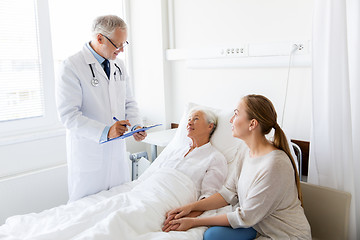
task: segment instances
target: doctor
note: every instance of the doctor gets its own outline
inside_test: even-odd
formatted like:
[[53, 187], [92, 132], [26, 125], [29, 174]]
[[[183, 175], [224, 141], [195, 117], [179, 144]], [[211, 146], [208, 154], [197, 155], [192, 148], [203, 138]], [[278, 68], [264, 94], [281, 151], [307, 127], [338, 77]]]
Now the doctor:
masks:
[[[134, 129], [142, 124], [138, 111], [137, 104], [134, 98], [128, 76], [123, 62], [116, 58], [119, 53], [124, 51], [124, 47], [128, 44], [127, 39], [127, 27], [125, 22], [117, 16], [109, 15], [99, 17], [94, 21], [92, 29], [93, 39], [85, 45], [81, 51], [65, 60], [62, 65], [56, 87], [56, 95], [57, 107], [60, 118], [67, 130], [67, 150], [69, 202], [76, 200], [81, 198], [121, 184], [130, 180], [130, 176], [126, 152], [125, 140], [120, 139], [102, 144], [101, 142], [120, 136], [130, 128]], [[133, 135], [136, 141], [142, 141], [146, 136], [146, 132], [140, 132]]]

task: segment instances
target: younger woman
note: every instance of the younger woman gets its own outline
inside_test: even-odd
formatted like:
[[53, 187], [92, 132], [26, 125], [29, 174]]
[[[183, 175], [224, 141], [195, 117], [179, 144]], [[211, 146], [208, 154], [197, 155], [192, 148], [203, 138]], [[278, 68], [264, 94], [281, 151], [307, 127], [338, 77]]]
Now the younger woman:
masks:
[[[299, 178], [294, 160], [291, 155], [286, 138], [282, 130], [276, 122], [277, 114], [271, 102], [266, 97], [259, 95], [249, 95], [244, 97], [234, 111], [234, 115], [230, 120], [233, 136], [244, 140], [250, 150], [240, 160], [236, 170], [222, 189], [217, 193], [207, 198], [170, 211], [167, 215], [163, 230], [168, 231], [174, 230], [182, 231], [199, 226], [219, 226], [209, 228], [204, 235], [205, 240], [225, 239], [229, 240], [236, 239], [254, 239], [255, 237], [277, 239], [311, 239], [310, 227], [303, 210]], [[236, 209], [226, 214], [203, 218], [194, 218], [184, 217], [192, 212], [209, 210], [223, 207], [229, 204], [236, 205]], [[269, 142], [265, 136], [271, 129], [275, 129], [274, 142]]]

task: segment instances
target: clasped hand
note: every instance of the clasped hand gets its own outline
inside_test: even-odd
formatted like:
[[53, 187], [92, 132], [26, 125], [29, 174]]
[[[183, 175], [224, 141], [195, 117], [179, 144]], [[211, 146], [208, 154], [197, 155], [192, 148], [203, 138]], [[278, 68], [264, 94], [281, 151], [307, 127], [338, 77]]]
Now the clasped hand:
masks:
[[185, 231], [193, 227], [194, 225], [195, 218], [189, 217], [188, 217], [192, 211], [190, 206], [188, 205], [167, 212], [166, 217], [163, 228], [161, 229], [165, 232], [174, 231]]

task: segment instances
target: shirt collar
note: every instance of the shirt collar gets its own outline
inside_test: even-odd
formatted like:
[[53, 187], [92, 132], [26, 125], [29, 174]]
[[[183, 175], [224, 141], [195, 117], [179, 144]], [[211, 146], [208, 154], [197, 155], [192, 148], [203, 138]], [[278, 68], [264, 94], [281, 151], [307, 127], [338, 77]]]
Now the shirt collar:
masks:
[[210, 140], [208, 143], [202, 145], [202, 146], [194, 148], [194, 150], [197, 149], [205, 149], [211, 146]]
[[86, 45], [87, 47], [91, 52], [98, 62], [101, 64], [104, 62], [105, 58], [104, 58], [97, 53], [90, 45], [90, 43], [89, 41]]

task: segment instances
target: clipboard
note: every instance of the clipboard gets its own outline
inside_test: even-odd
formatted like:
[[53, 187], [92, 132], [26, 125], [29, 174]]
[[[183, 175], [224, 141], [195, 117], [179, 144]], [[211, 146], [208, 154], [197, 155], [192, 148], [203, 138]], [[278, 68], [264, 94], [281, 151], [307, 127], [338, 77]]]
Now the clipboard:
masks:
[[100, 142], [100, 144], [106, 143], [117, 139], [124, 139], [131, 136], [135, 133], [143, 131], [146, 131], [152, 128], [162, 125], [163, 124], [155, 124], [153, 125], [145, 126], [132, 131], [126, 132], [122, 135], [118, 137], [110, 139], [106, 141]]

